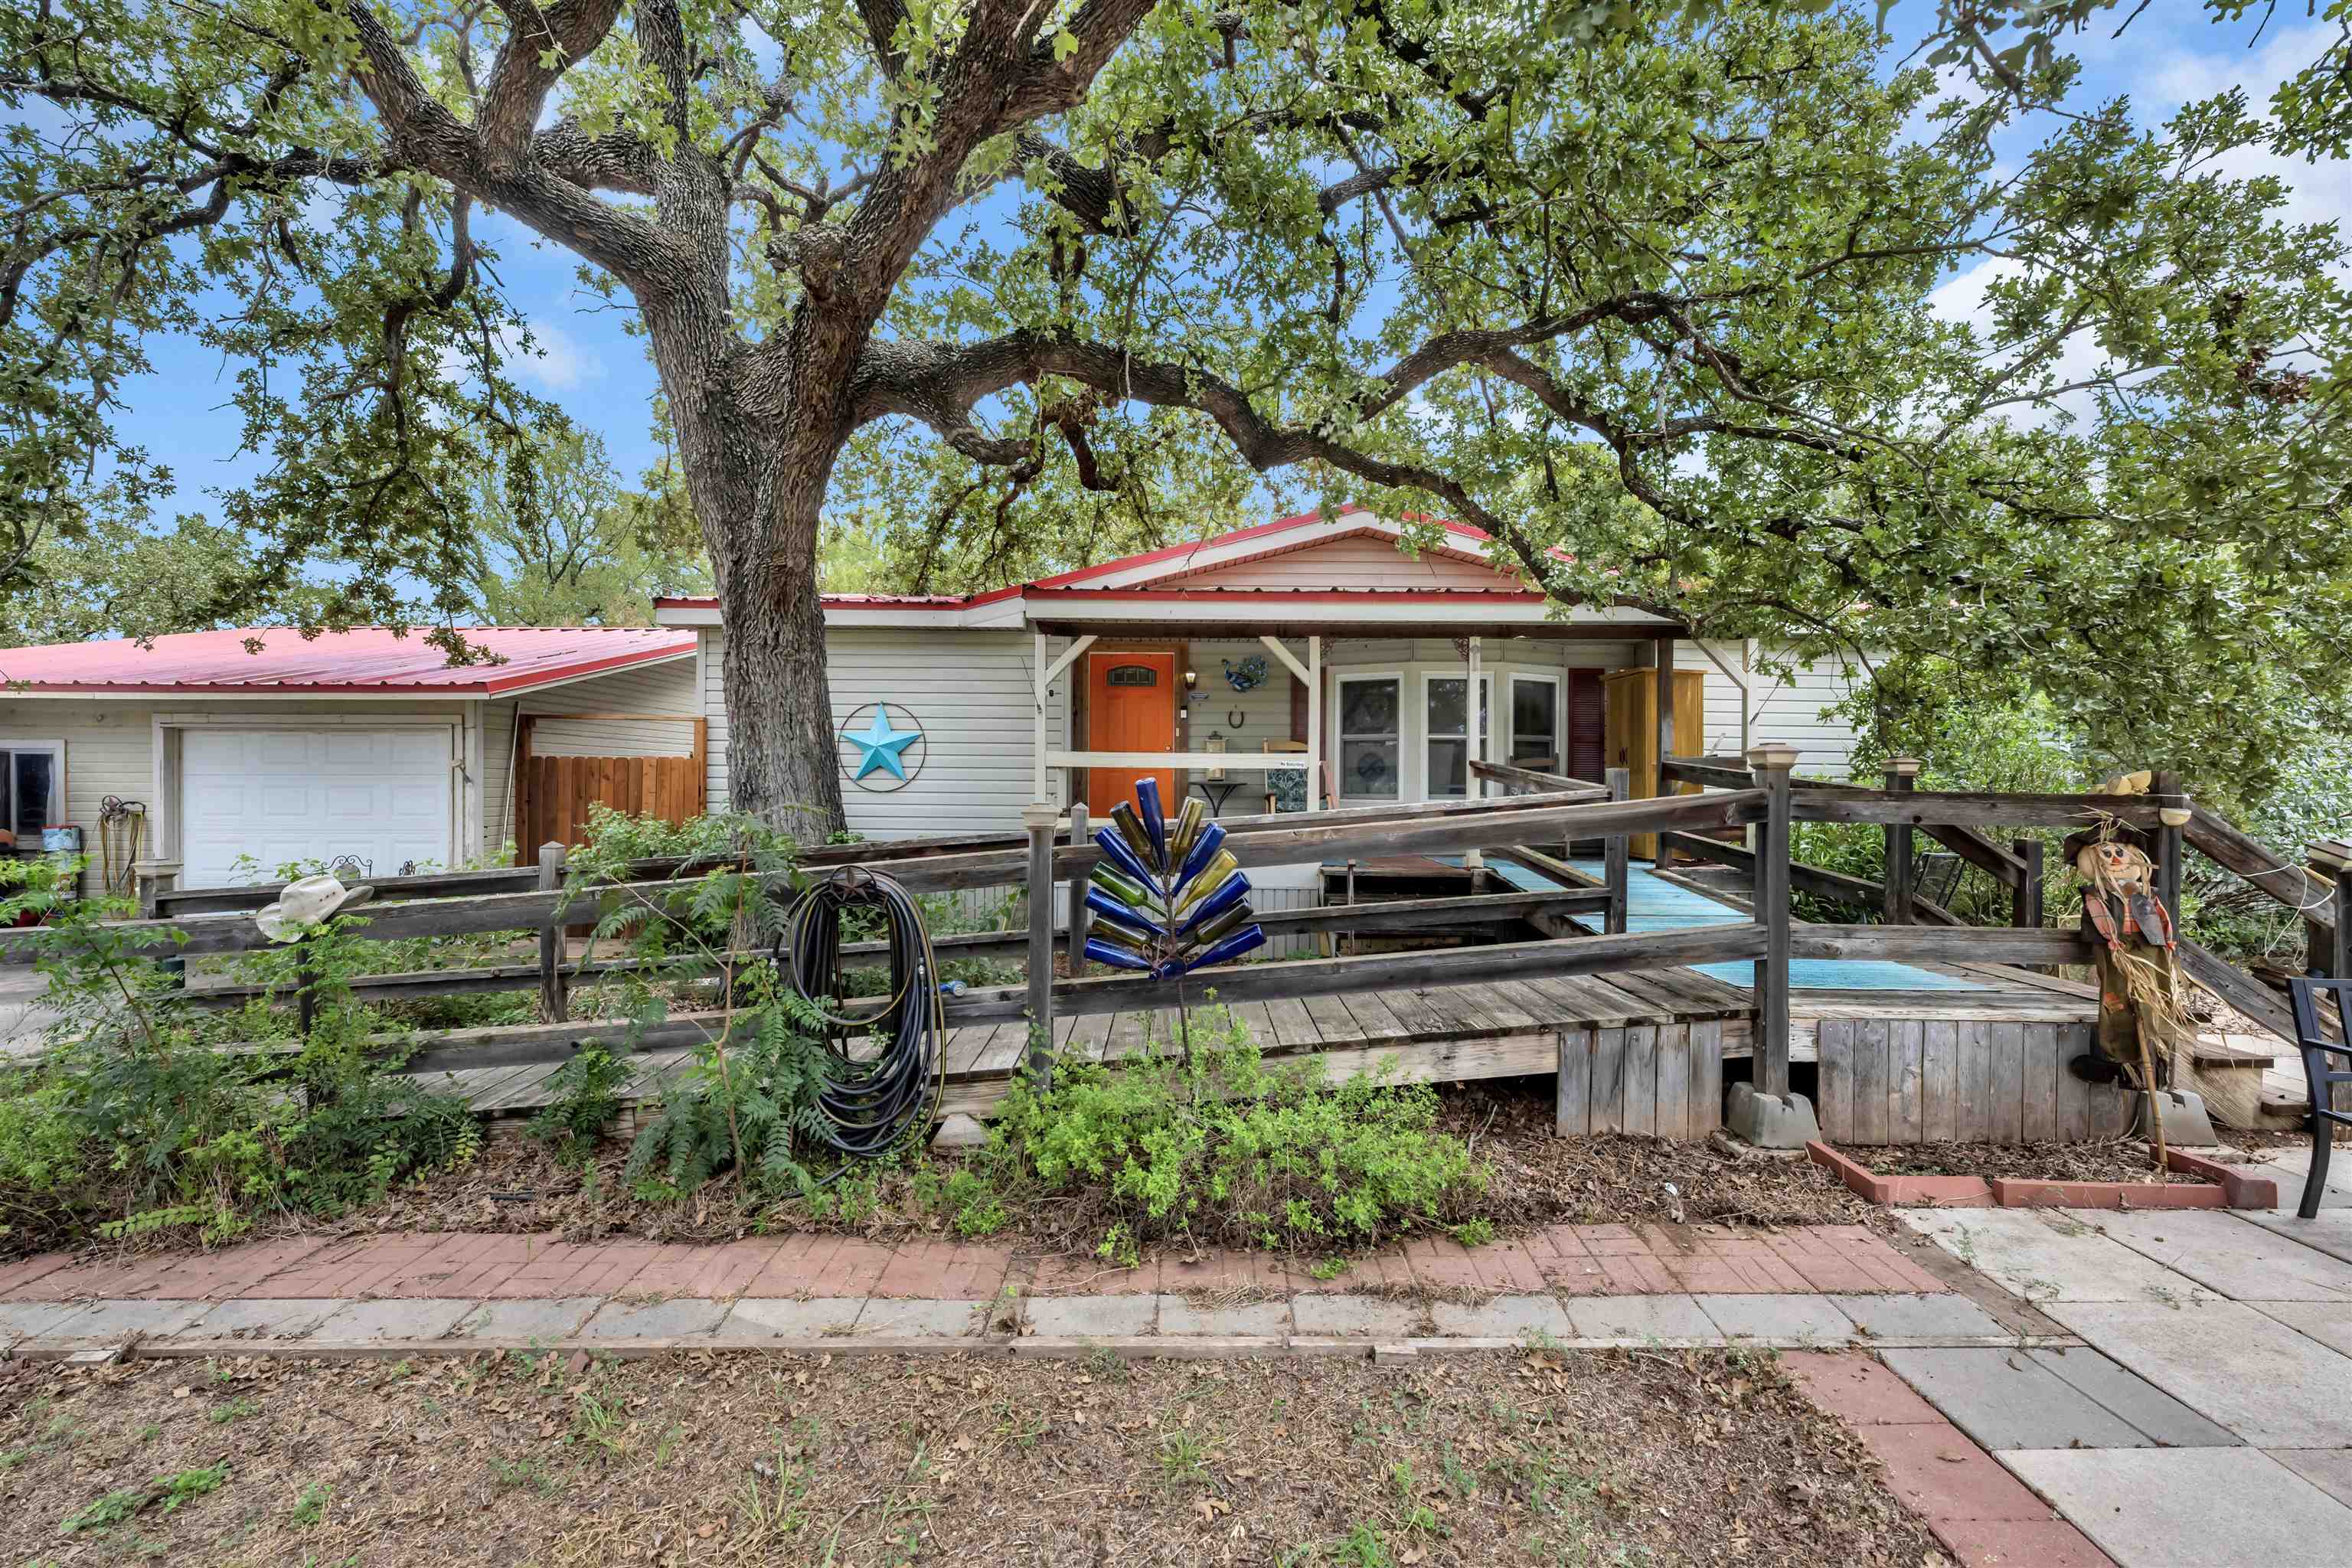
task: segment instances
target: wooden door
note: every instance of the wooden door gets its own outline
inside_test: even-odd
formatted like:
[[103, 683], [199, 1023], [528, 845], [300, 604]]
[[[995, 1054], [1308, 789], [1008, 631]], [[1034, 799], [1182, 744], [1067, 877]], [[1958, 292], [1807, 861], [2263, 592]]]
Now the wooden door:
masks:
[[[1631, 798], [1653, 798], [1660, 792], [1655, 720], [1655, 669], [1644, 667], [1612, 671], [1604, 678], [1607, 696], [1607, 765], [1629, 770]], [[1675, 744], [1683, 755], [1697, 755], [1704, 748], [1704, 671], [1677, 669], [1673, 675]], [[1632, 835], [1630, 853], [1637, 858], [1655, 858], [1656, 835]], [[1672, 794], [1699, 794], [1698, 785], [1678, 783]]]
[[[1169, 752], [1174, 750], [1177, 706], [1175, 654], [1170, 651], [1118, 650], [1089, 653], [1086, 749], [1097, 752]], [[1158, 778], [1163, 809], [1172, 816], [1178, 806], [1173, 769], [1147, 773], [1134, 767], [1097, 766], [1087, 770], [1087, 800], [1090, 814], [1097, 820], [1107, 819], [1114, 804], [1131, 799], [1135, 782], [1145, 775]]]

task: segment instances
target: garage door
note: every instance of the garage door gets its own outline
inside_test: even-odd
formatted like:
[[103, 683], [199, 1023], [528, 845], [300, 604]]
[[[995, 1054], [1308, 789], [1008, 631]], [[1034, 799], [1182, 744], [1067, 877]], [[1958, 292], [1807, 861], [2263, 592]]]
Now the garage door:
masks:
[[[244, 731], [190, 728], [182, 732], [183, 887], [212, 887], [272, 878], [280, 865], [349, 857], [371, 863], [375, 875], [394, 875], [407, 860], [446, 865], [451, 858], [452, 730], [439, 725], [392, 730]], [[236, 866], [241, 855], [259, 862], [261, 872]]]

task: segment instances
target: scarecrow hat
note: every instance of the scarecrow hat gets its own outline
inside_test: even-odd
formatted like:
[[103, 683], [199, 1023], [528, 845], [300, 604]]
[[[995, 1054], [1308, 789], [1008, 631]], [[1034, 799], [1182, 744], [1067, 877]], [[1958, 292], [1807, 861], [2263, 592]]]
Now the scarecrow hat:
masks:
[[291, 942], [321, 925], [337, 913], [373, 899], [374, 889], [369, 885], [348, 889], [334, 875], [319, 875], [299, 879], [284, 886], [278, 900], [256, 911], [256, 923], [264, 934], [276, 942]]

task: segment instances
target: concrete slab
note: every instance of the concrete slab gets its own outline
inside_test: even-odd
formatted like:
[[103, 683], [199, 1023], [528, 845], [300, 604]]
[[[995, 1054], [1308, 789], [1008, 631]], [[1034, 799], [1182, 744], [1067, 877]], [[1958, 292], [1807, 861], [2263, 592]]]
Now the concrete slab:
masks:
[[2098, 1351], [2091, 1348], [2063, 1349], [2048, 1348], [2029, 1352], [2032, 1359], [2164, 1447], [2239, 1447], [2240, 1439]]
[[61, 1342], [111, 1342], [140, 1337], [166, 1337], [181, 1331], [210, 1310], [214, 1303], [198, 1300], [125, 1300], [90, 1302], [44, 1326], [38, 1336], [40, 1342], [54, 1343]]
[[1852, 1321], [1820, 1296], [1770, 1294], [1734, 1295], [1698, 1294], [1692, 1299], [1724, 1335], [1774, 1341], [1801, 1341], [1832, 1348], [1850, 1342], [1854, 1330]]
[[2243, 1304], [2206, 1299], [2170, 1307], [2147, 1302], [2054, 1302], [2042, 1309], [2056, 1321], [2136, 1373], [2248, 1442], [2263, 1447], [2324, 1447], [2343, 1446], [2352, 1433], [2352, 1361]]
[[614, 1340], [688, 1338], [710, 1334], [728, 1315], [729, 1303], [689, 1298], [674, 1299], [635, 1305], [616, 1300], [607, 1301], [579, 1331], [581, 1338]]
[[976, 1332], [986, 1303], [976, 1300], [874, 1300], [868, 1301], [855, 1322], [854, 1332], [860, 1336], [888, 1337], [967, 1337]]
[[2224, 1563], [2261, 1563], [2265, 1568], [2340, 1568], [2352, 1522], [2352, 1510], [2263, 1453], [2249, 1448], [2018, 1450], [1998, 1457], [2125, 1568], [2212, 1568]]
[[1220, 1307], [1193, 1308], [1181, 1296], [1166, 1297], [1160, 1312], [1159, 1332], [1163, 1336], [1188, 1336], [1198, 1335], [1241, 1336], [1286, 1335], [1295, 1331], [1288, 1300], [1254, 1302]]
[[1162, 1305], [1178, 1298], [1150, 1295], [1040, 1297], [1026, 1303], [1026, 1316], [1034, 1334], [1051, 1337], [1116, 1337], [1147, 1335], [1156, 1331]]
[[2276, 1301], [2352, 1301], [2352, 1264], [2250, 1223], [2228, 1211], [2076, 1212], [2073, 1216], [2158, 1263], [2233, 1300]]
[[1874, 1338], [1976, 1338], [2001, 1336], [2010, 1331], [1977, 1304], [1956, 1293], [1901, 1295], [1829, 1295], [1825, 1300], [1850, 1319], [1862, 1332]]
[[600, 1296], [525, 1300], [500, 1300], [486, 1301], [461, 1320], [457, 1329], [459, 1337], [527, 1345], [572, 1337], [605, 1302]]
[[1556, 1298], [1548, 1295], [1499, 1295], [1476, 1307], [1444, 1302], [1433, 1303], [1431, 1311], [1439, 1334], [1446, 1336], [1567, 1339], [1575, 1332], [1570, 1318]]
[[1881, 1360], [1984, 1448], [1994, 1450], [2005, 1448], [2125, 1447], [2151, 1446], [2154, 1440], [2020, 1351], [1988, 1348], [1891, 1349], [1881, 1352]]
[[728, 1337], [769, 1336], [792, 1340], [850, 1334], [867, 1300], [862, 1298], [748, 1298], [737, 1300], [722, 1323], [721, 1332]]
[[2352, 1507], [2352, 1448], [2267, 1450], [2269, 1457], [2288, 1468], [2340, 1502]]
[[2036, 1211], [1995, 1209], [1897, 1210], [1902, 1222], [2021, 1298], [2037, 1304], [2060, 1301], [2179, 1301], [2213, 1294], [2185, 1276], [2166, 1268], [2123, 1244], [2063, 1217], [2054, 1227]]
[[247, 1298], [222, 1302], [175, 1336], [187, 1339], [239, 1339], [273, 1340], [299, 1338], [309, 1333], [343, 1305], [333, 1298]]
[[1572, 1298], [1567, 1310], [1578, 1338], [1681, 1339], [1715, 1339], [1721, 1332], [1695, 1298], [1685, 1294]]
[[79, 1306], [67, 1302], [0, 1302], [0, 1341], [12, 1341], [36, 1335], [44, 1328], [80, 1310]]
[[480, 1303], [471, 1300], [415, 1298], [359, 1301], [345, 1304], [317, 1325], [309, 1337], [326, 1342], [373, 1340], [432, 1341], [446, 1335]]
[[1293, 1313], [1297, 1333], [1307, 1336], [1356, 1336], [1404, 1339], [1420, 1334], [1424, 1310], [1415, 1302], [1368, 1296], [1318, 1292], [1299, 1295], [1293, 1300]]
[[2249, 1223], [2347, 1263], [2352, 1263], [2352, 1206], [2325, 1207], [2311, 1221], [2301, 1220], [2294, 1212], [2295, 1198], [2283, 1190], [2283, 1199], [2287, 1206], [2276, 1211], [2234, 1211]]
[[2352, 1357], [2352, 1303], [2251, 1300], [2244, 1303], [2343, 1354]]
[[[2291, 1215], [2299, 1205], [2310, 1166], [2310, 1147], [2306, 1145], [2272, 1150], [2262, 1163], [2277, 1182], [2281, 1211]], [[2332, 1156], [2328, 1181], [2323, 1188], [2320, 1203], [2323, 1211], [2333, 1208], [2352, 1208], [2352, 1150], [2339, 1145]]]

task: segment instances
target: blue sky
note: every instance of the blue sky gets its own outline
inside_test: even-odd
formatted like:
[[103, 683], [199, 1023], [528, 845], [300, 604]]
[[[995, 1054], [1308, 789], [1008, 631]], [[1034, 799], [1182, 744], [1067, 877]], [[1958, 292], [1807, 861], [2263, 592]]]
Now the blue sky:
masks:
[[[499, 268], [514, 303], [530, 321], [541, 353], [513, 367], [523, 384], [561, 403], [577, 422], [602, 434], [615, 465], [630, 480], [658, 455], [649, 435], [649, 409], [658, 384], [640, 342], [624, 334], [624, 316], [576, 284], [576, 258], [500, 216], [477, 220], [477, 236], [499, 251]], [[2242, 83], [2258, 109], [2282, 78], [2319, 53], [2323, 27], [2285, 5], [2257, 39], [2252, 23], [2215, 26], [2197, 0], [2155, 0], [2118, 38], [2109, 37], [2126, 5], [2071, 46], [2085, 67], [2080, 94], [2097, 100], [2127, 94], [2141, 122], [2156, 123], [2180, 105]], [[257, 458], [236, 454], [240, 427], [229, 402], [235, 369], [192, 340], [174, 338], [150, 343], [154, 371], [122, 386], [122, 432], [172, 468], [179, 490], [158, 512], [213, 510], [208, 490], [241, 482], [255, 473]], [[2233, 174], [2276, 171], [2295, 188], [2291, 216], [2302, 222], [2352, 217], [2352, 163], [2313, 165], [2246, 153], [2230, 166]], [[1982, 295], [1983, 271], [1958, 273], [1943, 289], [1939, 302], [1954, 317], [1969, 316]], [[1899, 45], [1907, 46], [1934, 18], [1933, 0], [1900, 0], [1888, 18]]]

